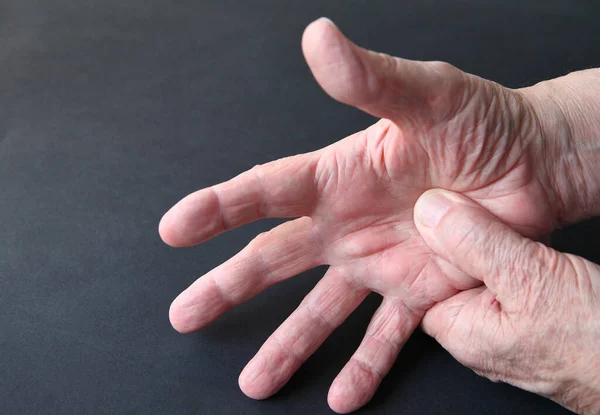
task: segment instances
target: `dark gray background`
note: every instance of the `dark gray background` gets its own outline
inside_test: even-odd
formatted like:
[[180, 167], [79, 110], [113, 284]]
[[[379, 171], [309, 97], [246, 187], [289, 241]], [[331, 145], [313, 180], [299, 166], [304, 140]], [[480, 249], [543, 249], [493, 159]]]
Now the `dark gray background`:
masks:
[[[300, 53], [300, 39], [304, 26], [321, 15], [329, 16], [358, 44], [407, 58], [446, 60], [463, 69], [516, 88], [575, 70], [600, 65], [599, 8], [596, 1], [314, 1], [286, 1], [4, 0], [0, 3], [0, 412], [4, 414], [35, 413], [200, 413], [204, 414], [329, 413], [325, 400], [328, 386], [358, 344], [379, 299], [372, 297], [339, 329], [276, 397], [259, 403], [244, 397], [237, 387], [237, 374], [275, 327], [291, 312], [324, 271], [316, 269], [278, 286], [233, 311], [202, 332], [183, 337], [170, 328], [167, 315], [170, 301], [198, 276], [234, 254], [257, 233], [278, 223], [266, 220], [223, 235], [199, 247], [175, 250], [162, 244], [156, 230], [161, 214], [186, 193], [224, 180], [258, 163], [322, 147], [372, 123], [373, 119], [329, 99], [315, 83]], [[372, 402], [361, 413], [431, 414], [436, 413], [562, 413], [562, 408], [537, 396], [477, 377], [422, 333], [415, 333]], [[597, 233], [598, 223], [591, 222], [554, 236], [560, 247], [598, 259], [597, 249], [589, 243]]]

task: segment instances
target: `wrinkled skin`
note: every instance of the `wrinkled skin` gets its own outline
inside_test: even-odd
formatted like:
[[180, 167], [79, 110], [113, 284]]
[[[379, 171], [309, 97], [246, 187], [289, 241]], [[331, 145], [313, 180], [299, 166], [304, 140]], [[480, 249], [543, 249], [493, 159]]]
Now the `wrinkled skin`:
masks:
[[465, 73], [445, 63], [409, 61], [367, 51], [349, 42], [328, 20], [320, 19], [306, 29], [302, 44], [305, 57], [318, 83], [334, 98], [381, 118], [376, 124], [319, 151], [287, 158], [253, 168], [230, 181], [190, 194], [165, 214], [159, 227], [163, 241], [173, 246], [192, 246], [222, 232], [264, 217], [296, 218], [258, 236], [242, 251], [195, 282], [173, 302], [170, 312], [171, 324], [180, 332], [198, 331], [233, 306], [245, 301], [271, 285], [321, 264], [331, 265], [327, 273], [297, 309], [268, 340], [239, 376], [240, 387], [250, 397], [263, 399], [278, 391], [298, 368], [372, 290], [384, 298], [355, 354], [332, 384], [328, 399], [332, 410], [347, 413], [367, 403], [428, 308], [454, 294], [482, 284], [430, 251], [417, 231], [413, 219], [413, 206], [420, 195], [431, 187], [457, 191], [477, 202], [520, 233], [536, 239], [552, 229], [558, 213], [548, 207], [558, 205], [550, 189], [543, 161], [550, 150], [539, 127], [538, 118], [526, 94]]
[[433, 189], [420, 198], [415, 208], [415, 222], [421, 234], [433, 251], [470, 275], [484, 282], [484, 286], [464, 291], [435, 305], [428, 310], [422, 322], [423, 330], [434, 337], [459, 361], [478, 373], [495, 381], [503, 381], [550, 398], [579, 413], [600, 414], [600, 267], [579, 257], [561, 253], [521, 236], [471, 201], [455, 193]]

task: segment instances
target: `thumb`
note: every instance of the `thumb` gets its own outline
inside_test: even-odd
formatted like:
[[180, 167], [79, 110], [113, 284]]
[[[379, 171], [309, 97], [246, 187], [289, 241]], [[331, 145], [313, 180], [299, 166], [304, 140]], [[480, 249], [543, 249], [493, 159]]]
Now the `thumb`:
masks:
[[489, 212], [469, 199], [457, 193], [439, 189], [426, 191], [418, 200], [414, 209], [414, 218], [417, 229], [430, 249], [471, 276], [484, 282], [487, 287], [503, 305], [517, 300], [521, 293], [527, 293], [535, 278], [542, 270], [544, 251], [546, 247], [522, 236], [503, 223]]
[[424, 332], [438, 341], [446, 349], [452, 349], [453, 343], [453, 336], [459, 336], [464, 338], [471, 334], [475, 337], [484, 331], [480, 324], [487, 321], [481, 318], [481, 314], [494, 318], [492, 312], [495, 310], [489, 306], [494, 300], [493, 294], [483, 286], [463, 291], [449, 298], [434, 304], [425, 314], [421, 322], [421, 327]]
[[463, 97], [464, 73], [449, 64], [441, 62], [424, 62], [402, 59], [362, 49], [347, 39], [329, 19], [321, 18], [310, 24], [305, 30], [302, 41], [302, 49], [308, 64], [317, 81], [330, 96], [343, 103], [356, 107], [377, 117], [388, 118], [395, 122], [411, 122], [417, 127], [416, 121], [421, 121], [425, 118], [432, 121], [443, 119], [451, 114], [453, 101], [443, 97]]

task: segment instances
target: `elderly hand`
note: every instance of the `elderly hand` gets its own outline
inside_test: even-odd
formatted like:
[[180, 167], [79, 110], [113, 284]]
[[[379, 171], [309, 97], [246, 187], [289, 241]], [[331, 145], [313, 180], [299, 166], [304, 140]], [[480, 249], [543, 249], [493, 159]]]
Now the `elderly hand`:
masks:
[[372, 290], [384, 296], [382, 304], [374, 316], [357, 351], [332, 384], [328, 399], [332, 410], [349, 413], [368, 402], [394, 362], [400, 350], [431, 305], [482, 283], [432, 252], [423, 241], [413, 222], [413, 205], [424, 191], [436, 187], [457, 191], [476, 201], [517, 231], [533, 238], [546, 234], [564, 216], [562, 201], [554, 192], [555, 179], [543, 161], [550, 160], [567, 144], [546, 137], [528, 93], [509, 89], [461, 71], [446, 63], [410, 61], [364, 50], [349, 42], [328, 19], [319, 19], [306, 29], [302, 44], [305, 57], [317, 81], [331, 97], [383, 119], [368, 128], [323, 149], [261, 165], [226, 182], [190, 194], [164, 215], [159, 228], [164, 242], [179, 247], [195, 245], [228, 230], [265, 217], [295, 218], [254, 239], [244, 250], [200, 278], [172, 302], [170, 320], [180, 332], [191, 332], [206, 326], [230, 308], [245, 301], [274, 284], [316, 266], [329, 263], [330, 269], [294, 313], [277, 329], [239, 376], [240, 387], [248, 396], [261, 399], [274, 394]]
[[458, 194], [441, 190], [431, 190], [422, 195], [415, 207], [415, 222], [422, 237], [434, 252], [470, 275], [484, 282], [485, 286], [464, 291], [435, 305], [426, 313], [422, 323], [423, 330], [431, 335], [459, 361], [483, 376], [495, 381], [502, 381], [548, 397], [577, 412], [600, 414], [600, 267], [579, 257], [557, 252], [541, 244], [522, 237], [472, 201]]

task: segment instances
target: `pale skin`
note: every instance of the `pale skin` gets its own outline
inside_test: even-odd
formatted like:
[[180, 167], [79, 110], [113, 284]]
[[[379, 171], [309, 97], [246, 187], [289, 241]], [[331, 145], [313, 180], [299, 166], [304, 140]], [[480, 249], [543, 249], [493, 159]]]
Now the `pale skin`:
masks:
[[[204, 275], [173, 301], [169, 319], [177, 330], [186, 333], [201, 329], [232, 307], [247, 300], [272, 285], [318, 265], [328, 264], [330, 269], [289, 318], [274, 332], [239, 376], [240, 389], [250, 397], [261, 399], [276, 393], [337, 326], [374, 290], [384, 297], [354, 355], [333, 382], [327, 399], [332, 410], [342, 413], [352, 412], [368, 402], [396, 359], [401, 348], [431, 308], [482, 284], [481, 277], [427, 245], [413, 219], [415, 203], [430, 188], [444, 188], [460, 194], [487, 210], [518, 233], [537, 240], [559, 224], [572, 222], [589, 215], [597, 190], [584, 179], [594, 173], [579, 166], [586, 157], [573, 140], [573, 129], [555, 120], [574, 117], [554, 100], [541, 98], [553, 88], [510, 89], [466, 73], [444, 63], [411, 61], [367, 51], [349, 42], [330, 21], [321, 18], [307, 27], [302, 40], [303, 53], [317, 81], [331, 97], [381, 118], [375, 125], [318, 151], [282, 159], [256, 167], [224, 183], [192, 193], [174, 206], [162, 219], [159, 230], [164, 241], [173, 246], [191, 246], [252, 221], [268, 217], [295, 218], [258, 237], [233, 258]], [[580, 168], [574, 175], [558, 175], [554, 166]]]
[[503, 381], [550, 398], [576, 412], [590, 414], [600, 414], [600, 266], [576, 256], [560, 253], [542, 244], [523, 237], [474, 202], [458, 194], [442, 190], [430, 190], [419, 199], [415, 208], [415, 222], [422, 236], [435, 253], [448, 260], [469, 274], [481, 280], [485, 285], [465, 291], [438, 303], [428, 310], [422, 322], [424, 331], [434, 337], [458, 360], [478, 373], [495, 381]]

